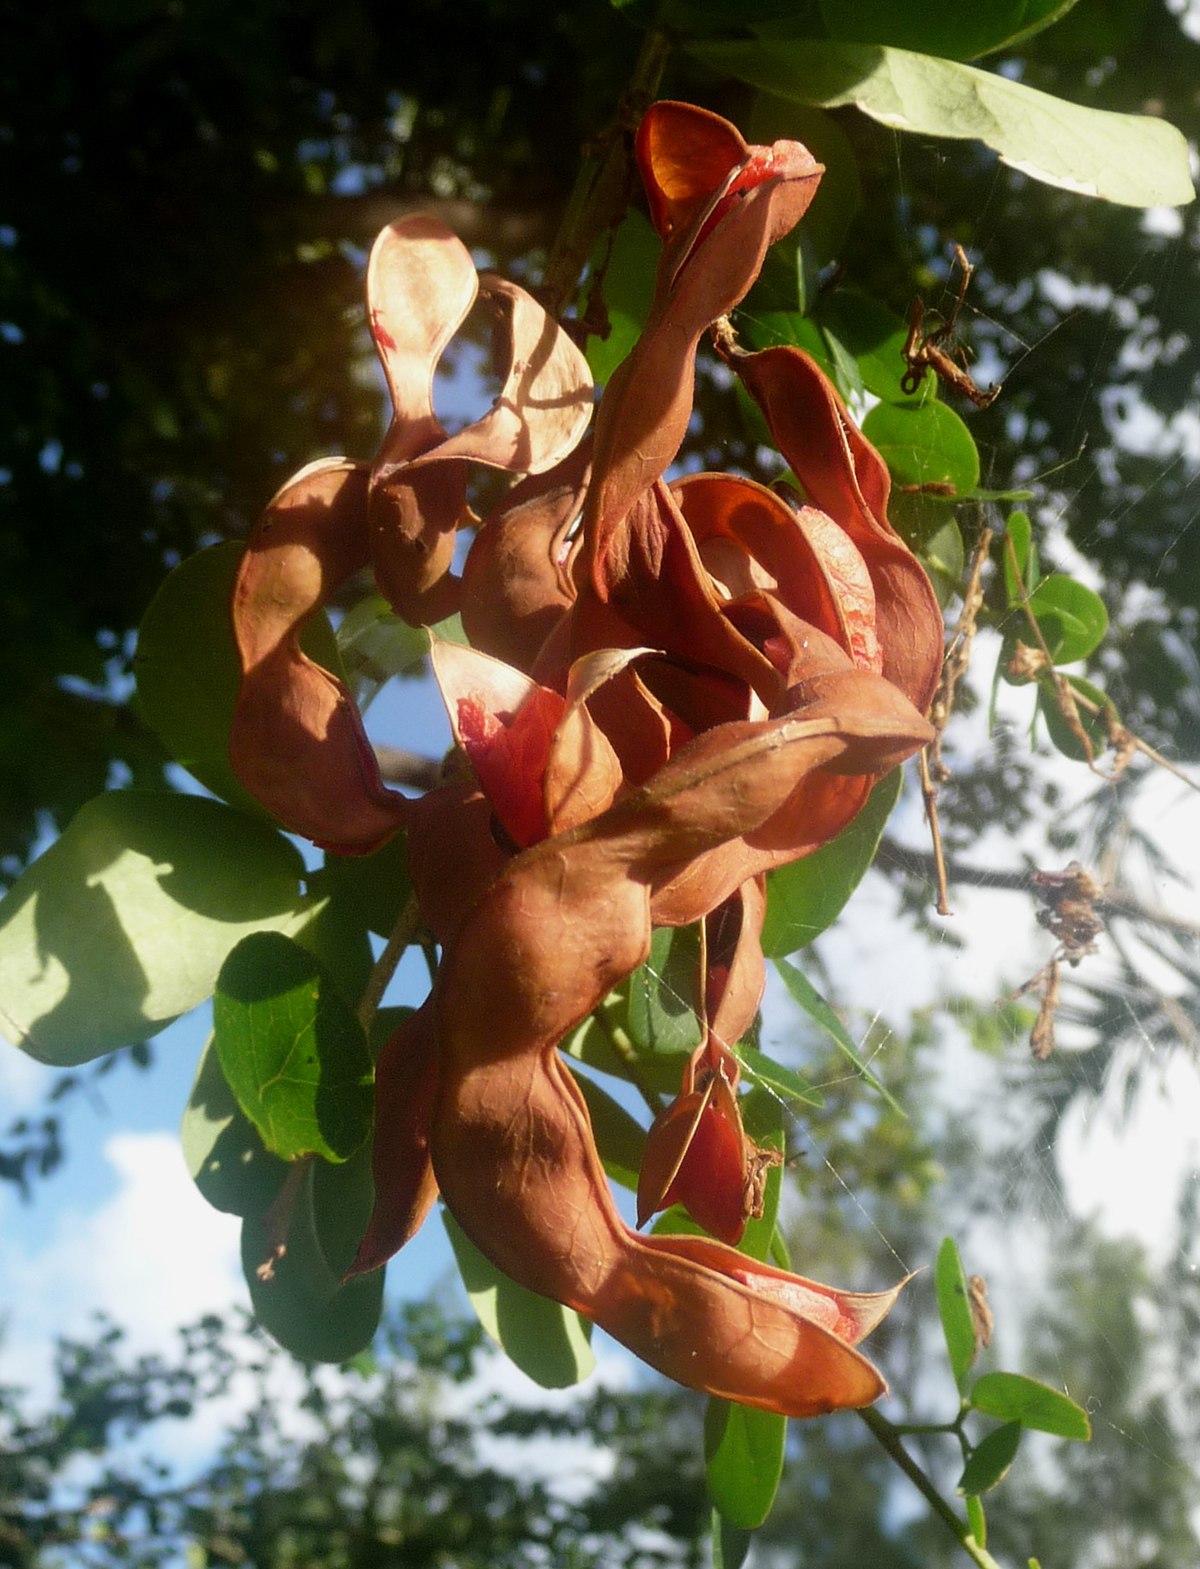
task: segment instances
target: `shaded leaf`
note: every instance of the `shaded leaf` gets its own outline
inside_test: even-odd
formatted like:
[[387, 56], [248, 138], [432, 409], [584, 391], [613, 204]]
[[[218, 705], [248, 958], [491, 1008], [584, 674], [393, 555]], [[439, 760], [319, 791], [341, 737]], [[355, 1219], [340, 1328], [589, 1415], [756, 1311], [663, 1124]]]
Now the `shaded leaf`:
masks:
[[1086, 1412], [1068, 1396], [1046, 1384], [1019, 1374], [998, 1372], [981, 1375], [970, 1391], [969, 1402], [973, 1408], [987, 1415], [1066, 1438], [1085, 1441], [1091, 1438], [1091, 1424]]
[[902, 774], [897, 768], [876, 784], [867, 802], [849, 826], [835, 840], [802, 859], [772, 871], [768, 877], [768, 906], [762, 934], [763, 953], [770, 958], [789, 954], [813, 941], [835, 921], [873, 860], [886, 823], [900, 794]]
[[740, 1529], [723, 1519], [719, 1511], [715, 1507], [712, 1512], [711, 1531], [712, 1569], [741, 1569], [748, 1555], [753, 1540], [752, 1533]]
[[311, 1153], [341, 1163], [363, 1146], [370, 1133], [373, 1103], [371, 1057], [361, 1026], [337, 990], [335, 981], [316, 957], [280, 933], [259, 933], [246, 938], [229, 956], [219, 974], [213, 1005], [215, 1041], [223, 1072], [243, 1112], [255, 1124], [268, 1150], [289, 1161]]
[[470, 1302], [486, 1331], [521, 1371], [543, 1388], [564, 1388], [578, 1383], [592, 1372], [596, 1361], [590, 1345], [591, 1325], [570, 1309], [518, 1285], [494, 1267], [462, 1231], [448, 1210], [443, 1209], [442, 1216]]
[[16, 881], [0, 906], [0, 1028], [9, 1039], [40, 1060], [60, 1066], [75, 1065], [151, 1035], [211, 995], [221, 963], [242, 937], [259, 929], [294, 930], [311, 908], [299, 893], [302, 857], [278, 831], [221, 803], [196, 796], [135, 791], [110, 793], [85, 804], [56, 843]]
[[257, 1130], [241, 1110], [223, 1072], [214, 1043], [210, 1037], [201, 1056], [192, 1090], [181, 1120], [181, 1141], [187, 1170], [206, 1201], [218, 1210], [244, 1217], [261, 1217], [277, 1196], [288, 1174], [288, 1164], [266, 1150]]
[[852, 6], [841, 0], [821, 0], [821, 13], [831, 38], [866, 44], [885, 44], [953, 60], [967, 61], [999, 46], [1022, 27], [1026, 0], [974, 0], [967, 6], [930, 6], [927, 0], [856, 0]]
[[689, 51], [711, 68], [799, 102], [826, 107], [853, 104], [875, 120], [894, 129], [932, 136], [979, 140], [997, 152], [1003, 162], [1036, 179], [1079, 193], [1138, 207], [1187, 203], [1193, 198], [1186, 141], [1175, 128], [1154, 117], [1113, 113], [1069, 103], [1004, 77], [958, 63], [894, 48], [850, 43], [765, 38], [757, 41], [693, 43]]
[[[1038, 694], [1039, 708], [1046, 725], [1048, 735], [1057, 749], [1072, 760], [1084, 762], [1090, 761], [1086, 750], [1062, 713], [1055, 690], [1049, 683], [1040, 682]], [[1077, 707], [1078, 720], [1093, 746], [1093, 756], [1099, 755], [1108, 744], [1103, 714], [1093, 714], [1081, 707]], [[1082, 677], [1070, 675], [1065, 678], [1073, 691], [1101, 705], [1102, 709], [1112, 706], [1106, 694], [1091, 682]]]
[[856, 358], [862, 382], [867, 391], [886, 402], [910, 405], [915, 397], [923, 397], [935, 390], [936, 382], [931, 376], [926, 376], [918, 395], [904, 393], [900, 382], [908, 370], [903, 351], [907, 335], [907, 323], [875, 298], [850, 289], [839, 289], [819, 299], [814, 318], [822, 325], [833, 330], [849, 352]]
[[639, 1050], [646, 1052], [680, 1052], [692, 1049], [699, 1043], [701, 1031], [693, 1000], [697, 983], [699, 956], [698, 926], [679, 928], [658, 928], [653, 935], [649, 959], [630, 976], [626, 1027]]
[[576, 1073], [575, 1080], [587, 1106], [598, 1150], [608, 1176], [631, 1190], [636, 1190], [646, 1136], [642, 1127], [616, 1100], [587, 1076]]
[[939, 1313], [948, 1351], [951, 1368], [957, 1385], [962, 1389], [968, 1371], [976, 1356], [976, 1339], [966, 1279], [958, 1249], [953, 1239], [947, 1236], [940, 1246], [935, 1267], [935, 1289]]
[[294, 1355], [305, 1360], [343, 1363], [369, 1346], [380, 1318], [385, 1274], [383, 1269], [342, 1282], [371, 1211], [372, 1193], [368, 1151], [340, 1166], [315, 1161], [304, 1173], [286, 1238], [286, 1252], [274, 1259], [269, 1279], [259, 1273], [272, 1251], [271, 1231], [264, 1217], [247, 1218], [242, 1229], [242, 1261], [256, 1317], [278, 1342]]
[[958, 1483], [959, 1494], [978, 1495], [988, 1492], [997, 1485], [1007, 1473], [1017, 1453], [1023, 1430], [1020, 1422], [1009, 1422], [989, 1434], [973, 1449]]

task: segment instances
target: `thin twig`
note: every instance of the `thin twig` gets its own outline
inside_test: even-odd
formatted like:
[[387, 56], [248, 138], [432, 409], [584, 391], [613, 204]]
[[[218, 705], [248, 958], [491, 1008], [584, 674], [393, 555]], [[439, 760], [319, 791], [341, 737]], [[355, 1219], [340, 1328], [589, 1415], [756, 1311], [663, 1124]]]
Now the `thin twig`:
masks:
[[887, 1454], [911, 1481], [979, 1569], [1002, 1569], [998, 1563], [987, 1550], [976, 1541], [966, 1521], [959, 1516], [903, 1445], [899, 1432], [894, 1425], [872, 1407], [858, 1410], [859, 1416]]
[[929, 748], [923, 748], [918, 757], [919, 773], [926, 817], [930, 830], [937, 891], [937, 914], [950, 917], [953, 913], [949, 904], [946, 867], [938, 813], [938, 788], [931, 776], [929, 760]]
[[388, 985], [403, 954], [415, 935], [421, 923], [420, 909], [415, 895], [410, 895], [380, 956], [373, 967], [355, 1014], [364, 1030], [368, 1032]]

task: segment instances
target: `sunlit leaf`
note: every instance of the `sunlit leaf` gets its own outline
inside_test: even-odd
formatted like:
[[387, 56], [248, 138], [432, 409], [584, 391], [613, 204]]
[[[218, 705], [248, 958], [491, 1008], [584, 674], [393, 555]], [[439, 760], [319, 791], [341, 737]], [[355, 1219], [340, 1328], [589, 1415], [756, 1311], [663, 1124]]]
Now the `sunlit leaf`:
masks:
[[755, 41], [696, 42], [689, 51], [710, 67], [782, 96], [828, 108], [850, 103], [889, 128], [925, 135], [979, 140], [996, 151], [1003, 162], [1034, 178], [1078, 193], [1138, 207], [1187, 203], [1193, 196], [1185, 137], [1161, 119], [1096, 110], [1063, 101], [1011, 79], [959, 63], [894, 48], [843, 42], [765, 38]]
[[[603, 298], [608, 318], [609, 331], [606, 337], [593, 336], [588, 339], [586, 355], [592, 374], [598, 384], [605, 383], [633, 346], [643, 327], [653, 295], [655, 274], [661, 243], [652, 226], [642, 213], [634, 209], [629, 212], [617, 232], [604, 276]], [[596, 261], [603, 266], [607, 246], [604, 241]]]
[[950, 486], [958, 497], [972, 493], [979, 480], [979, 458], [975, 443], [962, 419], [945, 404], [931, 398], [923, 403], [879, 404], [867, 415], [862, 430], [883, 456], [897, 485]]
[[773, 1504], [782, 1473], [787, 1423], [783, 1416], [732, 1403], [713, 1397], [707, 1403], [705, 1419], [706, 1482], [709, 1496], [724, 1521], [741, 1530], [753, 1530], [764, 1522]]
[[785, 956], [809, 944], [836, 920], [874, 858], [885, 825], [898, 799], [903, 778], [898, 768], [876, 784], [864, 808], [845, 831], [831, 842], [803, 859], [773, 871], [768, 878], [768, 907], [762, 935], [763, 952], [769, 957]]
[[520, 1370], [543, 1388], [571, 1387], [588, 1376], [596, 1364], [589, 1342], [591, 1325], [567, 1307], [521, 1287], [497, 1270], [466, 1236], [448, 1210], [443, 1210], [443, 1219], [468, 1296], [484, 1328]]
[[194, 796], [134, 791], [109, 793], [86, 804], [57, 841], [19, 878], [0, 905], [0, 1028], [9, 1039], [40, 1060], [60, 1066], [74, 1065], [146, 1038], [211, 995], [221, 963], [240, 939], [254, 930], [293, 930], [311, 908], [300, 896], [301, 856], [278, 831], [216, 801]]
[[271, 1215], [246, 1219], [242, 1232], [242, 1260], [256, 1317], [278, 1342], [299, 1359], [343, 1363], [369, 1346], [380, 1318], [385, 1272], [382, 1268], [342, 1283], [371, 1213], [372, 1188], [367, 1150], [341, 1166], [315, 1161], [305, 1168], [293, 1168], [299, 1175], [299, 1190], [286, 1236], [286, 1251], [280, 1256], [275, 1252]]
[[1091, 1438], [1091, 1424], [1086, 1412], [1068, 1396], [1046, 1384], [1019, 1374], [998, 1372], [981, 1375], [970, 1391], [969, 1402], [973, 1408], [987, 1415], [1066, 1438], [1085, 1441]]
[[746, 1076], [755, 1082], [767, 1085], [778, 1094], [797, 1102], [817, 1107], [824, 1104], [822, 1095], [794, 1071], [779, 1063], [763, 1052], [744, 1044], [739, 1044], [733, 1049]]
[[1019, 1422], [1009, 1422], [987, 1435], [972, 1451], [958, 1483], [959, 1494], [978, 1495], [990, 1491], [1004, 1478], [1013, 1463], [1021, 1440], [1023, 1429]]
[[934, 1276], [937, 1302], [951, 1367], [957, 1385], [962, 1390], [967, 1373], [976, 1356], [976, 1339], [966, 1278], [957, 1246], [951, 1237], [946, 1237], [941, 1244], [937, 1257]]
[[965, 1500], [968, 1525], [975, 1542], [981, 1547], [986, 1547], [987, 1535], [987, 1526], [985, 1510], [981, 1498], [976, 1494], [968, 1494]]
[[1087, 657], [1102, 641], [1108, 630], [1108, 614], [1103, 601], [1098, 594], [1069, 576], [1056, 573], [1043, 577], [1030, 597], [1028, 607], [1036, 619], [1055, 665], [1067, 664]]
[[904, 1115], [903, 1109], [862, 1059], [855, 1045], [838, 1016], [805, 975], [784, 959], [776, 959], [776, 966], [791, 996], [826, 1033], [859, 1074], [879, 1093], [890, 1107], [900, 1115]]
[[361, 1027], [341, 996], [328, 970], [310, 953], [280, 933], [259, 933], [246, 938], [228, 957], [219, 973], [213, 1004], [215, 1042], [223, 1072], [243, 1112], [253, 1122], [269, 1151], [287, 1160], [314, 1153], [329, 1161], [343, 1161], [364, 1145], [371, 1128], [373, 1101], [371, 1056]]

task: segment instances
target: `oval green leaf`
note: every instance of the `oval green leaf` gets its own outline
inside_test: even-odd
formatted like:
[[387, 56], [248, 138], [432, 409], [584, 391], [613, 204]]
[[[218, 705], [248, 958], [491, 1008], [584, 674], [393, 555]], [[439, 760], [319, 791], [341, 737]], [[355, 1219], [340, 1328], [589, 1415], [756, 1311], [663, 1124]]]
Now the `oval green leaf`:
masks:
[[[908, 370], [903, 353], [908, 326], [902, 318], [873, 298], [850, 289], [839, 289], [819, 299], [814, 315], [818, 324], [834, 333], [849, 352], [856, 358], [861, 379], [867, 391], [886, 402], [909, 405], [915, 396], [904, 392], [900, 382]], [[922, 385], [922, 390], [936, 388], [936, 379], [929, 372]]]
[[222, 1070], [211, 1036], [202, 1054], [193, 1087], [181, 1120], [181, 1141], [187, 1170], [206, 1201], [218, 1210], [244, 1217], [263, 1215], [277, 1197], [289, 1172], [288, 1164], [266, 1150], [254, 1126], [242, 1112]]
[[311, 953], [280, 933], [255, 933], [238, 945], [222, 965], [213, 1000], [214, 1034], [220, 1065], [241, 1109], [258, 1130], [266, 1149], [288, 1161], [313, 1153], [328, 1161], [343, 1162], [363, 1146], [370, 1132], [373, 1108], [373, 1064], [364, 1033], [324, 965]]
[[753, 1530], [762, 1524], [772, 1507], [782, 1474], [787, 1424], [786, 1417], [710, 1397], [706, 1408], [704, 1437], [707, 1487], [711, 1501], [724, 1521], [740, 1530]]
[[876, 784], [864, 808], [840, 836], [805, 858], [771, 872], [768, 878], [768, 907], [762, 935], [762, 949], [767, 958], [788, 955], [812, 942], [836, 920], [874, 858], [885, 825], [897, 801], [901, 786], [901, 771], [897, 768]]
[[[240, 667], [230, 620], [230, 598], [243, 547], [234, 541], [209, 547], [186, 559], [166, 577], [142, 619], [134, 661], [138, 709], [170, 755], [213, 793], [253, 815], [267, 817], [267, 813], [234, 777], [228, 758], [229, 729], [240, 681]], [[310, 657], [340, 675], [340, 658], [328, 618], [320, 614], [304, 629], [302, 644]]]
[[654, 930], [649, 959], [629, 977], [626, 1023], [629, 1035], [639, 1050], [648, 1053], [675, 1053], [689, 1051], [699, 1044], [701, 1033], [694, 999], [699, 957], [699, 927], [661, 928]]
[[995, 48], [1021, 28], [1026, 7], [1025, 0], [973, 0], [967, 5], [930, 5], [928, 0], [856, 0], [849, 6], [842, 0], [820, 0], [822, 17], [831, 38], [866, 44], [885, 44], [947, 59], [963, 61], [973, 59]]
[[1019, 608], [1038, 580], [1038, 567], [1037, 550], [1032, 538], [1032, 526], [1029, 516], [1023, 511], [1018, 510], [1011, 513], [1007, 521], [1002, 549], [1004, 579], [1009, 608]]
[[[1094, 714], [1077, 704], [1076, 710], [1080, 725], [1092, 745], [1092, 759], [1063, 713], [1057, 692], [1049, 682], [1040, 682], [1037, 701], [1051, 741], [1060, 752], [1075, 761], [1088, 762], [1105, 750], [1109, 742], [1102, 713]], [[1065, 678], [1072, 691], [1100, 705], [1101, 709], [1112, 706], [1105, 693], [1086, 679], [1072, 675]]]
[[983, 1375], [973, 1385], [969, 1398], [970, 1405], [981, 1413], [1068, 1439], [1087, 1441], [1091, 1436], [1091, 1424], [1087, 1413], [1068, 1396], [1046, 1384], [1019, 1374], [997, 1372]]
[[131, 791], [109, 793], [86, 804], [51, 848], [21, 875], [0, 905], [0, 1032], [34, 1057], [56, 1066], [72, 1066], [145, 1039], [210, 996], [224, 957], [249, 931], [292, 928], [308, 910], [299, 890], [303, 858], [278, 831], [219, 802], [195, 796]]
[[270, 1228], [266, 1217], [247, 1218], [242, 1229], [242, 1262], [256, 1316], [272, 1336], [292, 1354], [304, 1360], [343, 1363], [369, 1347], [380, 1319], [385, 1271], [381, 1269], [342, 1282], [369, 1220], [373, 1200], [368, 1149], [353, 1160], [337, 1167], [320, 1162], [295, 1170], [301, 1183], [286, 1235], [286, 1252], [273, 1258]]
[[976, 1496], [986, 1493], [995, 1487], [1007, 1473], [1017, 1453], [1023, 1430], [1020, 1422], [1010, 1422], [990, 1433], [974, 1448], [965, 1466], [958, 1484], [958, 1493]]
[[891, 47], [817, 40], [762, 39], [754, 41], [697, 42], [688, 51], [709, 67], [784, 97], [827, 108], [851, 104], [889, 128], [923, 135], [979, 140], [997, 152], [1001, 161], [1031, 177], [1079, 194], [1137, 207], [1185, 204], [1193, 199], [1187, 142], [1178, 130], [1158, 118], [1091, 109], [1061, 100], [1011, 79], [962, 64]]
[[879, 403], [867, 416], [862, 430], [884, 458], [897, 485], [929, 486], [950, 486], [957, 497], [969, 496], [979, 483], [979, 454], [967, 426], [951, 408], [933, 398], [920, 403], [898, 404]]
[[1102, 641], [1108, 630], [1107, 610], [1101, 597], [1083, 584], [1063, 574], [1055, 573], [1042, 578], [1029, 598], [1028, 607], [1036, 619], [1055, 665], [1067, 664], [1087, 657]]
[[953, 1239], [947, 1236], [940, 1246], [935, 1267], [935, 1289], [939, 1313], [954, 1378], [960, 1390], [964, 1387], [966, 1375], [975, 1359], [977, 1347], [967, 1283], [958, 1249]]
[[596, 1361], [590, 1345], [591, 1325], [571, 1309], [518, 1285], [498, 1270], [469, 1239], [449, 1212], [443, 1208], [442, 1216], [469, 1299], [483, 1327], [522, 1372], [543, 1388], [566, 1388], [589, 1376]]
[[646, 1139], [645, 1131], [624, 1107], [586, 1075], [575, 1072], [574, 1080], [587, 1106], [597, 1147], [607, 1175], [626, 1188], [636, 1191]]

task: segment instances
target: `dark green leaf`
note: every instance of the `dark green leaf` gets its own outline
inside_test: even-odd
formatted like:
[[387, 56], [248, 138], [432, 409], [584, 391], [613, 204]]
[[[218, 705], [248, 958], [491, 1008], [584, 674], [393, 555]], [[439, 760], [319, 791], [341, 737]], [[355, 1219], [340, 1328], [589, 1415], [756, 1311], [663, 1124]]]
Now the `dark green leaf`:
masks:
[[960, 1478], [958, 1488], [960, 1494], [977, 1495], [986, 1493], [995, 1487], [1007, 1473], [1017, 1453], [1023, 1430], [1020, 1422], [1010, 1422], [990, 1433], [973, 1449]]
[[590, 1346], [591, 1325], [572, 1310], [516, 1284], [500, 1271], [477, 1249], [448, 1211], [443, 1208], [443, 1220], [458, 1263], [464, 1286], [482, 1325], [518, 1368], [543, 1388], [561, 1388], [577, 1384], [593, 1370], [596, 1362]]
[[943, 403], [930, 398], [922, 403], [876, 405], [864, 420], [863, 432], [882, 454], [897, 485], [944, 485], [952, 487], [955, 496], [968, 496], [979, 481], [979, 456], [973, 439], [963, 420]]
[[[171, 757], [214, 793], [253, 815], [268, 815], [234, 777], [228, 761], [229, 729], [240, 680], [240, 667], [230, 620], [230, 596], [244, 547], [229, 541], [201, 551], [182, 562], [164, 581], [142, 619], [134, 662], [138, 708]], [[306, 626], [302, 641], [306, 651], [315, 661], [340, 674], [340, 660], [328, 619], [321, 614]]]
[[782, 1416], [711, 1397], [706, 1407], [705, 1424], [706, 1481], [710, 1498], [724, 1521], [740, 1530], [753, 1530], [762, 1524], [770, 1511], [782, 1476], [787, 1420]]
[[649, 959], [628, 980], [627, 1030], [636, 1047], [643, 1052], [678, 1052], [690, 1050], [700, 1043], [701, 1033], [694, 1002], [699, 960], [699, 927], [661, 928], [654, 931]]
[[429, 637], [424, 628], [412, 627], [395, 614], [385, 599], [378, 593], [367, 595], [348, 611], [337, 628], [336, 645], [344, 666], [346, 679], [359, 705], [365, 709], [387, 679], [420, 665], [429, 649]]
[[802, 973], [784, 959], [776, 959], [776, 966], [791, 996], [817, 1024], [821, 1026], [862, 1077], [880, 1094], [892, 1110], [903, 1116], [903, 1109], [862, 1060], [855, 1045], [836, 1013]]
[[816, 40], [761, 39], [754, 41], [698, 42], [689, 51], [713, 70], [730, 74], [759, 88], [800, 102], [831, 108], [852, 103], [879, 123], [908, 133], [979, 140], [997, 152], [1002, 161], [1032, 177], [1077, 193], [1138, 207], [1187, 203], [1193, 196], [1185, 137], [1161, 119], [1090, 109], [1058, 99], [1015, 80], [952, 61], [884, 46]]
[[964, 5], [931, 5], [928, 0], [856, 0], [849, 6], [842, 0], [821, 0], [822, 15], [831, 38], [865, 44], [883, 44], [958, 61], [973, 60], [1013, 36], [1022, 26], [1026, 0], [974, 0]]
[[875, 786], [864, 808], [840, 836], [807, 857], [771, 872], [768, 879], [768, 908], [762, 936], [763, 953], [777, 958], [795, 951], [813, 941], [836, 920], [874, 858], [885, 825], [899, 796], [902, 771], [895, 769]]
[[368, 1223], [373, 1200], [368, 1149], [340, 1167], [320, 1162], [292, 1169], [299, 1186], [282, 1256], [274, 1256], [270, 1226], [264, 1218], [247, 1218], [242, 1229], [242, 1261], [256, 1317], [280, 1343], [300, 1359], [343, 1363], [370, 1345], [380, 1315], [385, 1273], [383, 1269], [342, 1281]]
[[245, 934], [261, 929], [295, 929], [311, 908], [300, 896], [301, 855], [278, 831], [219, 802], [195, 796], [134, 791], [109, 793], [86, 804], [51, 848], [19, 878], [0, 905], [0, 1030], [31, 1055], [58, 1066], [75, 1065], [150, 1036], [209, 996], [225, 956]]
[[406, 835], [396, 835], [377, 851], [367, 856], [327, 856], [325, 865], [307, 879], [309, 892], [316, 898], [330, 897], [335, 903], [344, 901], [352, 905], [363, 925], [370, 931], [385, 938], [390, 937], [408, 903], [412, 889], [408, 877]]
[[861, 191], [856, 158], [847, 136], [835, 119], [823, 111], [769, 94], [757, 94], [743, 129], [748, 141], [766, 145], [783, 138], [801, 141], [826, 169], [799, 231], [813, 251], [816, 265], [823, 266], [840, 256], [848, 229], [859, 207]]
[[1043, 1383], [1019, 1374], [997, 1372], [982, 1375], [972, 1387], [969, 1398], [971, 1406], [984, 1414], [1066, 1438], [1085, 1441], [1091, 1438], [1090, 1421], [1085, 1411], [1065, 1394]]
[[778, 1215], [782, 1186], [783, 1167], [782, 1161], [785, 1144], [784, 1108], [778, 1097], [764, 1088], [757, 1087], [741, 1098], [740, 1106], [746, 1133], [760, 1149], [777, 1151], [780, 1162], [767, 1169], [763, 1191], [763, 1214], [748, 1221], [738, 1250], [764, 1263], [769, 1258]]
[[611, 1179], [632, 1190], [636, 1190], [646, 1138], [645, 1131], [624, 1107], [586, 1075], [575, 1073], [575, 1080], [587, 1106], [598, 1150], [606, 1172]]
[[266, 1150], [254, 1126], [242, 1112], [222, 1070], [214, 1043], [210, 1038], [202, 1054], [193, 1088], [181, 1121], [181, 1139], [186, 1165], [201, 1194], [214, 1208], [243, 1217], [261, 1217], [275, 1200], [288, 1174], [289, 1164]]
[[966, 1375], [975, 1359], [977, 1348], [967, 1282], [957, 1247], [952, 1238], [946, 1237], [940, 1246], [935, 1267], [935, 1288], [939, 1312], [953, 1374], [960, 1391], [964, 1388]]
[[363, 1031], [325, 967], [309, 952], [279, 933], [259, 933], [246, 938], [228, 957], [218, 978], [213, 1005], [215, 1040], [223, 1072], [244, 1113], [255, 1124], [268, 1150], [288, 1160], [312, 1153], [330, 1161], [344, 1161], [364, 1144], [370, 1132], [373, 1104], [373, 1066]]
[[894, 492], [889, 507], [889, 516], [897, 530], [918, 556], [930, 576], [941, 604], [946, 605], [961, 589], [965, 564], [965, 554], [962, 536], [953, 508], [944, 501], [930, 495]]
[[1108, 615], [1103, 600], [1083, 584], [1063, 574], [1050, 574], [1039, 581], [1029, 600], [1029, 609], [1035, 616], [1055, 665], [1067, 664], [1086, 657], [1102, 642], [1108, 627]]

